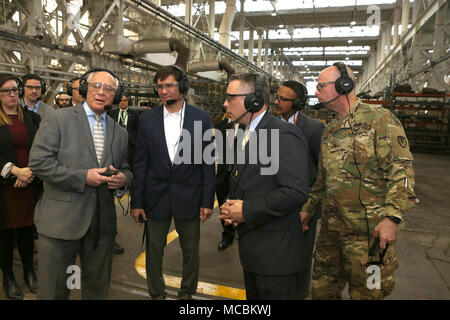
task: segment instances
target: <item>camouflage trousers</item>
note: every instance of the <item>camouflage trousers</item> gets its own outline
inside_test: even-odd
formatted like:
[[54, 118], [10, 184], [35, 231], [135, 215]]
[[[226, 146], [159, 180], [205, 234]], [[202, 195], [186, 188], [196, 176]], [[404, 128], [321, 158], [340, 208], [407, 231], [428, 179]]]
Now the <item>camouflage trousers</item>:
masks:
[[[369, 252], [367, 234], [343, 234], [339, 232], [325, 229], [321, 229], [316, 245], [315, 258], [312, 279], [312, 299], [341, 299], [341, 294], [348, 282], [349, 288], [349, 294], [351, 299], [382, 299], [389, 295], [394, 289], [394, 271], [398, 268], [398, 264], [395, 254], [395, 244], [391, 243], [383, 259], [384, 265], [366, 265], [369, 261], [368, 250]], [[371, 262], [379, 259], [378, 251], [375, 256], [370, 258]], [[372, 245], [374, 239], [370, 236], [370, 244]]]

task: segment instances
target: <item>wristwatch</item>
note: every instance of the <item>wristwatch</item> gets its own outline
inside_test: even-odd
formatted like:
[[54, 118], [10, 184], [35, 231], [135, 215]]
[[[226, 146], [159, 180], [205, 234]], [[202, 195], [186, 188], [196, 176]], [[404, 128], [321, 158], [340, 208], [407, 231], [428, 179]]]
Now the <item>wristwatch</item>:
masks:
[[400, 224], [402, 220], [400, 218], [393, 216], [388, 216], [384, 217], [389, 219], [396, 224]]

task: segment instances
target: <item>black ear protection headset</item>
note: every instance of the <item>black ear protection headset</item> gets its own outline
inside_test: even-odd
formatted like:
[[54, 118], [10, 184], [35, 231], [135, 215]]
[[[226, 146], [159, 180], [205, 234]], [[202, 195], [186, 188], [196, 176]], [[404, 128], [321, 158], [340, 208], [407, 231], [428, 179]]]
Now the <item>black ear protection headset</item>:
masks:
[[332, 65], [337, 67], [339, 71], [341, 76], [337, 79], [335, 81], [335, 87], [336, 91], [340, 94], [345, 95], [349, 94], [353, 89], [354, 87], [354, 83], [353, 79], [349, 77], [346, 66], [341, 62], [337, 62]]
[[81, 80], [79, 79], [81, 78], [77, 77], [75, 78], [74, 78], [70, 80], [69, 81], [67, 85], [67, 93], [70, 97], [71, 96], [73, 95], [73, 91], [71, 90], [73, 90], [72, 85], [76, 80]]
[[264, 103], [263, 90], [264, 86], [264, 82], [265, 80], [263, 76], [259, 74], [256, 74], [255, 83], [255, 90], [254, 92], [249, 94], [245, 97], [244, 104], [246, 110], [251, 113], [255, 113], [259, 111], [263, 107]]
[[[189, 80], [188, 80], [186, 72], [180, 67], [176, 65], [170, 65], [170, 67], [174, 69], [175, 72], [179, 74], [179, 76], [175, 75], [176, 78], [180, 78], [179, 80], [177, 79], [178, 84], [179, 88], [179, 92], [182, 94], [186, 94], [188, 92], [189, 88]], [[158, 74], [156, 73], [153, 80], [155, 88], [155, 92], [158, 98], [159, 98], [159, 96], [157, 88], [157, 79]]]
[[282, 86], [288, 87], [289, 88], [295, 92], [296, 96], [292, 104], [292, 110], [297, 111], [302, 110], [304, 106], [305, 106], [308, 99], [308, 92], [306, 87], [303, 83], [296, 81], [290, 80], [282, 83]]
[[23, 76], [21, 80], [25, 86], [26, 81], [32, 79], [38, 80], [40, 82], [41, 86], [41, 95], [44, 95], [47, 89], [45, 81], [39, 76], [35, 74], [27, 74]]
[[[65, 92], [58, 92], [57, 94], [56, 92], [55, 99], [55, 104], [59, 106], [60, 106], [59, 101], [59, 96], [62, 94], [69, 94]], [[72, 105], [72, 100], [70, 97], [70, 105]]]
[[93, 69], [88, 71], [81, 76], [79, 84], [79, 92], [81, 96], [85, 99], [87, 98], [88, 88], [88, 83], [87, 79], [89, 75], [90, 74], [96, 72], [107, 72], [112, 75], [112, 76], [118, 80], [118, 86], [115, 92], [114, 98], [112, 104], [117, 104], [121, 101], [123, 88], [123, 85], [119, 77], [116, 75], [111, 71], [107, 69], [101, 68], [95, 68]]

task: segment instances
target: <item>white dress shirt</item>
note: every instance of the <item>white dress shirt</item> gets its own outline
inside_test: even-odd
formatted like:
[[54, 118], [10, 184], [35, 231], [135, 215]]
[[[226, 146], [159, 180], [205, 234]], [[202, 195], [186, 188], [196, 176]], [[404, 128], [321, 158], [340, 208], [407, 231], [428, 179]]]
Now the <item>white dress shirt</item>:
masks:
[[165, 135], [167, 146], [168, 151], [171, 162], [173, 163], [179, 143], [183, 126], [185, 109], [185, 101], [182, 108], [177, 112], [172, 113], [168, 112], [165, 106], [163, 110], [164, 126]]
[[288, 120], [285, 120], [281, 115], [280, 119], [284, 121], [288, 121], [287, 122], [292, 124], [296, 124], [295, 121], [296, 123], [297, 116], [299, 112], [298, 110], [297, 112], [292, 115]]

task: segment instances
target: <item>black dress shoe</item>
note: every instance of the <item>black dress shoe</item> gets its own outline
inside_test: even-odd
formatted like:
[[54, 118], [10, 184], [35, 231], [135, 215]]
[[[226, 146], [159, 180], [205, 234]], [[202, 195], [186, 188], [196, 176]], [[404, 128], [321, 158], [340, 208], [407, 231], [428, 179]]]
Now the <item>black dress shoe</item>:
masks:
[[3, 288], [7, 297], [12, 300], [21, 300], [25, 297], [24, 296], [21, 290], [18, 286], [14, 277], [13, 276], [11, 277], [3, 278]]
[[221, 251], [222, 251], [229, 247], [232, 243], [232, 241], [223, 240], [219, 243], [218, 247], [218, 250]]
[[38, 285], [37, 279], [36, 275], [34, 271], [31, 271], [24, 275], [24, 281], [27, 286], [28, 287], [30, 292], [35, 294], [37, 293]]
[[124, 252], [124, 248], [120, 246], [116, 241], [114, 244], [114, 251], [113, 249], [114, 254], [123, 254]]

